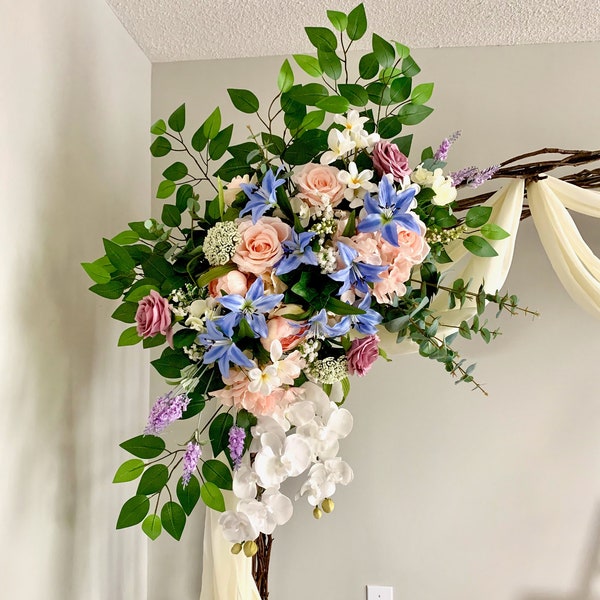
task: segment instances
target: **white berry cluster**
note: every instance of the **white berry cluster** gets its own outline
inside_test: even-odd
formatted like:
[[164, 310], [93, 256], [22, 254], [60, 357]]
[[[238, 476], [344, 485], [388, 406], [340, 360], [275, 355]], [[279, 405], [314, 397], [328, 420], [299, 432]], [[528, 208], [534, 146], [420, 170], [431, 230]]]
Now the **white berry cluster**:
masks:
[[235, 252], [241, 240], [241, 238], [236, 226], [233, 222], [228, 221], [226, 222], [219, 222], [207, 232], [203, 247], [204, 255], [211, 266], [223, 265], [230, 261]]

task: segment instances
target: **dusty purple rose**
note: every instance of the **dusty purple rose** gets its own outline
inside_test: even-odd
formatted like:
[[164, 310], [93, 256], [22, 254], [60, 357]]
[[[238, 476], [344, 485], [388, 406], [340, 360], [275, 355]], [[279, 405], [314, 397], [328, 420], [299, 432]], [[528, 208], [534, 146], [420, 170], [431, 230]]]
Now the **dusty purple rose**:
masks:
[[378, 175], [382, 177], [387, 174], [391, 174], [395, 181], [401, 182], [404, 177], [410, 174], [412, 170], [409, 166], [407, 157], [400, 151], [396, 145], [387, 141], [380, 141], [375, 144], [372, 155], [373, 165]]
[[151, 290], [149, 295], [139, 301], [135, 317], [137, 325], [137, 334], [144, 338], [153, 337], [160, 333], [166, 336], [170, 344], [171, 344], [173, 334], [171, 326], [171, 313], [168, 301], [157, 292], [155, 290]]
[[378, 345], [380, 340], [377, 335], [370, 335], [360, 339], [356, 339], [352, 341], [351, 346], [346, 356], [347, 360], [349, 373], [352, 375], [364, 376], [370, 369], [373, 364], [377, 359], [379, 354], [378, 349]]

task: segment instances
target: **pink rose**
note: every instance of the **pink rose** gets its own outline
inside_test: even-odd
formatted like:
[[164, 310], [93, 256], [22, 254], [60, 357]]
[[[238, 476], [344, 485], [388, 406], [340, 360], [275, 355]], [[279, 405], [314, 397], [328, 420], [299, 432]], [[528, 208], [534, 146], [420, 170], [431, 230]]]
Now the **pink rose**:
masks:
[[377, 359], [379, 354], [378, 345], [380, 340], [377, 335], [370, 335], [360, 339], [354, 339], [346, 356], [347, 357], [349, 373], [353, 375], [364, 376], [370, 369], [373, 364]]
[[283, 352], [287, 352], [297, 346], [304, 338], [303, 334], [306, 327], [302, 324], [297, 324], [279, 316], [270, 319], [267, 323], [268, 337], [260, 339], [261, 343], [265, 350], [270, 351], [271, 343], [276, 340], [280, 341]]
[[139, 301], [135, 317], [138, 335], [144, 338], [153, 337], [160, 333], [166, 336], [170, 345], [172, 345], [173, 332], [171, 326], [171, 313], [168, 301], [157, 292], [155, 290], [151, 290], [149, 295]]
[[294, 175], [292, 179], [298, 188], [299, 192], [298, 196], [304, 200], [310, 207], [324, 208], [327, 202], [325, 198], [328, 198], [330, 206], [336, 206], [343, 199], [346, 186], [338, 180], [338, 176], [339, 170], [334, 167], [318, 164], [310, 163], [303, 167], [301, 171]]
[[248, 281], [246, 275], [237, 270], [233, 270], [225, 275], [211, 281], [208, 286], [209, 292], [212, 297], [220, 297], [223, 290], [226, 294], [238, 294], [244, 297], [248, 289]]
[[263, 217], [254, 224], [250, 220], [244, 220], [238, 223], [238, 230], [241, 237], [241, 241], [235, 254], [232, 259], [243, 272], [259, 275], [272, 268], [283, 256], [282, 242], [291, 236], [291, 228], [277, 217]]
[[400, 151], [396, 145], [386, 141], [380, 141], [375, 144], [372, 154], [373, 165], [378, 175], [382, 177], [387, 174], [391, 174], [395, 181], [402, 181], [404, 177], [410, 174], [412, 170], [409, 166], [407, 157]]

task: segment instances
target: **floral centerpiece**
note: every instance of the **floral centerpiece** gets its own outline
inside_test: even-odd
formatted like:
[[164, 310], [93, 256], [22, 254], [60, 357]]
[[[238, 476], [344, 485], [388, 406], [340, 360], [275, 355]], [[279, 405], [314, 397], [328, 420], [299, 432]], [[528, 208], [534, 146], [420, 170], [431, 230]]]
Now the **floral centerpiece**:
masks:
[[[270, 549], [269, 535], [292, 517], [293, 501], [280, 490], [285, 479], [298, 478], [297, 493], [318, 518], [333, 510], [336, 487], [352, 482], [352, 468], [339, 456], [340, 442], [352, 432], [352, 415], [343, 405], [350, 390], [349, 376], [366, 376], [379, 356], [388, 361], [381, 336], [394, 337], [397, 343], [412, 343], [422, 356], [439, 362], [456, 380], [479, 385], [452, 345], [455, 336], [481, 335], [486, 342], [496, 336], [479, 317], [489, 301], [510, 312], [517, 310], [516, 297], [487, 292], [479, 282], [445, 281], [438, 267], [452, 260], [445, 246], [456, 239], [477, 256], [490, 257], [497, 253], [489, 242], [509, 235], [489, 221], [491, 208], [477, 205], [462, 214], [455, 212], [458, 185], [478, 185], [493, 175], [495, 168], [445, 173], [445, 161], [456, 134], [409, 162], [412, 135], [401, 132], [428, 117], [433, 83], [412, 84], [420, 70], [407, 47], [373, 34], [371, 51], [359, 58], [357, 76], [350, 77], [349, 48], [366, 33], [367, 23], [362, 4], [349, 13], [327, 12], [333, 28], [305, 28], [317, 54], [293, 56], [300, 69], [320, 82], [297, 83], [289, 61], [284, 61], [277, 80], [278, 94], [265, 110], [252, 91], [228, 89], [233, 105], [258, 122], [263, 130], [232, 146], [233, 125], [223, 127], [218, 107], [187, 141], [185, 104], [152, 126], [152, 156], [165, 157], [175, 152], [188, 160], [167, 165], [156, 196], [166, 200], [160, 217], [129, 224], [129, 229], [104, 242], [105, 256], [83, 266], [95, 283], [90, 289], [103, 297], [122, 300], [112, 317], [131, 325], [123, 331], [118, 345], [142, 344], [145, 348], [164, 347], [152, 364], [167, 381], [170, 389], [153, 404], [144, 432], [120, 445], [134, 456], [117, 470], [115, 483], [139, 479], [136, 494], [123, 505], [116, 527], [140, 526], [154, 540], [163, 529], [178, 540], [198, 499], [221, 514], [220, 523], [233, 552], [250, 556]], [[429, 303], [440, 290], [447, 292], [450, 308], [470, 301], [477, 307], [473, 318], [447, 332]], [[160, 435], [174, 420], [194, 420], [180, 448], [169, 450]], [[227, 511], [222, 490], [232, 490], [236, 501]], [[211, 163], [221, 161], [213, 176]], [[259, 587], [266, 598], [266, 580]]]

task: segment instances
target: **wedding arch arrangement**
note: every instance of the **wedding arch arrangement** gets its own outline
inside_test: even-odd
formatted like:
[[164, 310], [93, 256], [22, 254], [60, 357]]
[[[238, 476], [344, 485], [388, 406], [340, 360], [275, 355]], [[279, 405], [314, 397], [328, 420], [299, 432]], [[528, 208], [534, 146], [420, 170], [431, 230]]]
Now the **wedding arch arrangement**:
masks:
[[[255, 123], [232, 145], [233, 125], [223, 126], [219, 107], [197, 128], [187, 128], [185, 104], [151, 127], [153, 157], [178, 157], [165, 168], [156, 196], [165, 201], [160, 217], [129, 223], [129, 229], [104, 242], [104, 256], [82, 266], [95, 283], [90, 291], [120, 302], [112, 317], [129, 325], [117, 342], [122, 346], [141, 343], [144, 348], [164, 347], [152, 364], [170, 387], [153, 405], [143, 433], [120, 444], [132, 457], [118, 468], [114, 482], [138, 481], [136, 493], [123, 505], [116, 528], [138, 525], [153, 540], [163, 531], [180, 540], [188, 517], [200, 499], [219, 516], [214, 525], [238, 561], [253, 557], [253, 573], [261, 599], [268, 596], [267, 577], [273, 530], [291, 519], [295, 499], [304, 502], [318, 519], [333, 510], [336, 487], [352, 482], [352, 468], [339, 456], [340, 442], [352, 432], [352, 415], [343, 404], [350, 391], [350, 376], [367, 376], [373, 364], [396, 344], [438, 362], [454, 379], [484, 391], [453, 345], [455, 337], [493, 339], [499, 333], [482, 317], [488, 303], [496, 306], [498, 312], [533, 314], [514, 295], [499, 293], [511, 260], [489, 269], [498, 254], [511, 254], [522, 208], [523, 178], [534, 183], [550, 162], [517, 167], [503, 165], [446, 172], [446, 158], [458, 132], [410, 160], [412, 135], [406, 131], [429, 116], [433, 83], [415, 83], [421, 71], [407, 47], [372, 34], [372, 49], [360, 57], [354, 74], [347, 52], [368, 30], [362, 3], [348, 14], [328, 10], [331, 27], [305, 28], [317, 55], [295, 55], [293, 59], [310, 83], [298, 83], [290, 61], [284, 60], [277, 78], [278, 93], [266, 106], [248, 89], [228, 89], [233, 105]], [[488, 194], [459, 201], [456, 189], [476, 186], [499, 175], [521, 181], [490, 203]], [[192, 423], [179, 448], [169, 449], [160, 434], [178, 419]], [[297, 478], [296, 497], [287, 497], [280, 488], [287, 478]], [[598, 157], [569, 152], [566, 160], [578, 165]]]

